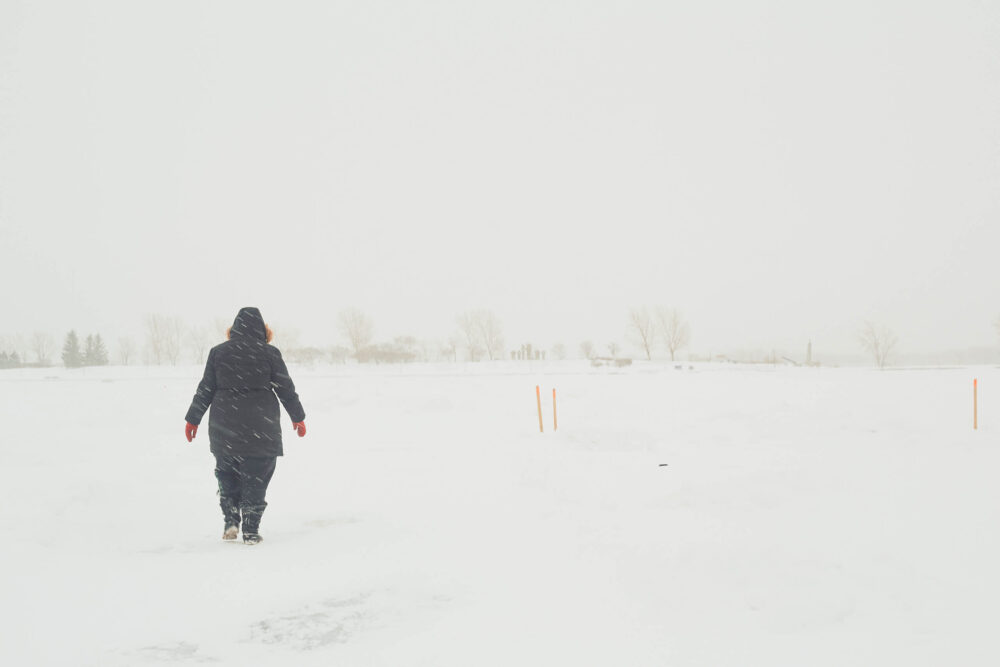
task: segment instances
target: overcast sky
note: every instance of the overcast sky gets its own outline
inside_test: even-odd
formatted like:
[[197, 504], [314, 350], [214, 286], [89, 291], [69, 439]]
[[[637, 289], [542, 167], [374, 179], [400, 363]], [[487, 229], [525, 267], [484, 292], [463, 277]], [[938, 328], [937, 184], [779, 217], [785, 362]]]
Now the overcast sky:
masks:
[[691, 324], [693, 352], [762, 348], [853, 352], [864, 319], [886, 323], [912, 352], [996, 344], [1000, 299], [1000, 3], [980, 0], [800, 2], [530, 1], [102, 2], [0, 1], [0, 333], [76, 330], [139, 334], [144, 313], [178, 314], [194, 324], [232, 318], [241, 305], [258, 305], [275, 328], [298, 328], [305, 343], [336, 340], [336, 312], [357, 305], [373, 317], [379, 339], [402, 334], [447, 338], [463, 308], [491, 308], [503, 319], [509, 345], [625, 341], [626, 315], [632, 305], [679, 307]]

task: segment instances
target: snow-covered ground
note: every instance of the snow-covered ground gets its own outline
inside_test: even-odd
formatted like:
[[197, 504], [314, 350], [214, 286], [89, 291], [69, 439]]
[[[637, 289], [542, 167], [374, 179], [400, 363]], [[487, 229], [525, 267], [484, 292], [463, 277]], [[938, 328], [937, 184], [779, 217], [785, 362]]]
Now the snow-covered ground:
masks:
[[[298, 440], [285, 417], [286, 451], [270, 488], [259, 547], [224, 542], [205, 428], [192, 445], [183, 438], [183, 417], [202, 370], [198, 367], [1, 371], [0, 460], [3, 471], [0, 664], [9, 665], [150, 665], [195, 663], [352, 666], [701, 665], [709, 666], [1000, 665], [1000, 649], [993, 636], [1000, 613], [1000, 371], [994, 368], [911, 370], [642, 365], [617, 371], [578, 364], [506, 364], [292, 369], [307, 413], [308, 436]], [[980, 382], [980, 429], [972, 430], [972, 378]], [[546, 432], [539, 434], [534, 385], [541, 384]], [[551, 388], [558, 389], [559, 431], [552, 433]]]

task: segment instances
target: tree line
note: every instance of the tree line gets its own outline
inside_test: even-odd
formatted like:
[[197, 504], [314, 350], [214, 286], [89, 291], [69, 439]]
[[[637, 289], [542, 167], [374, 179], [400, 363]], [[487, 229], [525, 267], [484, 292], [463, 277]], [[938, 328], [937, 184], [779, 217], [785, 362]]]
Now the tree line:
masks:
[[[322, 362], [344, 363], [352, 359], [360, 363], [404, 363], [418, 361], [475, 361], [515, 358], [516, 351], [506, 351], [502, 321], [489, 309], [467, 310], [456, 315], [453, 333], [445, 339], [422, 340], [412, 336], [396, 336], [387, 340], [376, 340], [374, 319], [358, 308], [347, 308], [338, 313], [336, 323], [341, 341], [322, 347], [301, 345], [297, 330], [275, 327], [277, 342], [290, 362], [311, 364]], [[144, 333], [141, 344], [130, 337], [118, 338], [113, 360], [101, 334], [88, 334], [82, 343], [75, 330], [66, 333], [60, 357], [62, 364], [69, 368], [107, 365], [113, 362], [126, 366], [141, 360], [150, 365], [175, 365], [184, 359], [203, 364], [210, 348], [224, 339], [227, 320], [217, 319], [209, 326], [188, 326], [178, 317], [150, 313], [143, 319]], [[626, 338], [649, 360], [661, 349], [673, 361], [691, 342], [691, 327], [677, 308], [640, 306], [629, 310], [626, 323]], [[28, 336], [0, 336], [0, 369], [34, 366], [52, 366], [56, 348], [54, 340], [46, 333], [36, 332]], [[886, 326], [866, 321], [858, 332], [858, 343], [878, 368], [887, 367], [898, 344], [898, 336]], [[601, 346], [584, 339], [578, 346], [579, 357], [592, 360], [619, 357], [623, 349], [616, 340]], [[564, 342], [556, 342], [547, 351], [549, 359], [564, 360], [570, 355]], [[999, 318], [994, 325], [1000, 335]]]
[[100, 334], [93, 334], [86, 336], [84, 347], [81, 351], [80, 342], [74, 329], [66, 334], [61, 356], [64, 366], [68, 368], [75, 368], [89, 366], [105, 366], [109, 364], [109, 359], [107, 350]]
[[[341, 340], [322, 347], [300, 344], [298, 330], [273, 326], [277, 343], [290, 362], [311, 364], [321, 362], [346, 363], [349, 359], [362, 363], [404, 363], [418, 361], [461, 361], [500, 360], [506, 358], [503, 326], [499, 317], [489, 309], [466, 310], [456, 315], [453, 333], [445, 339], [425, 340], [406, 335], [376, 340], [374, 320], [359, 308], [347, 308], [337, 313], [336, 326]], [[69, 368], [115, 363], [126, 366], [141, 361], [150, 365], [176, 365], [184, 361], [203, 363], [210, 348], [224, 340], [228, 322], [217, 318], [212, 325], [188, 326], [180, 317], [150, 313], [143, 320], [142, 338], [122, 337], [118, 339], [113, 359], [100, 333], [88, 335], [82, 344], [74, 329], [65, 335], [61, 357], [62, 364]], [[52, 366], [56, 347], [50, 335], [35, 332], [28, 340], [22, 336], [0, 338], [0, 343], [10, 341], [13, 347], [23, 351], [0, 356], [0, 367]], [[554, 358], [565, 358], [565, 346], [557, 343], [552, 349]], [[31, 350], [36, 361], [29, 364], [24, 350]]]
[[651, 311], [648, 307], [634, 308], [630, 310], [628, 320], [629, 332], [633, 340], [645, 353], [647, 360], [651, 360], [653, 352], [658, 345], [662, 345], [669, 353], [671, 361], [675, 361], [676, 353], [690, 344], [690, 327], [677, 309], [660, 306]]

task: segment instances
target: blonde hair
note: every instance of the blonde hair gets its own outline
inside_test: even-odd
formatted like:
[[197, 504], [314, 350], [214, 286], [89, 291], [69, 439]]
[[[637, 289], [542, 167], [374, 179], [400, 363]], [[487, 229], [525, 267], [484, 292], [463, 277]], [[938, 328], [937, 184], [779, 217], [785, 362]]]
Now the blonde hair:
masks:
[[[273, 339], [273, 331], [265, 322], [266, 338], [266, 342], [270, 344]], [[231, 337], [231, 327], [226, 328], [226, 338], [228, 341]]]

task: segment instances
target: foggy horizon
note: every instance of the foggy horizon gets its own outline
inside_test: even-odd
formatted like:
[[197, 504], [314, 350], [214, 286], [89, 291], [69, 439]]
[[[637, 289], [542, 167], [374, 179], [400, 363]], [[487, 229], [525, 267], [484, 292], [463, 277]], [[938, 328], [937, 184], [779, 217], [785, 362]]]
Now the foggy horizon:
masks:
[[1000, 0], [704, 0], [296, 0], [284, 3], [225, 0], [0, 0], [0, 404], [10, 407], [0, 444], [4, 489], [0, 664], [152, 667], [167, 664], [570, 667], [792, 667], [832, 665], [1000, 665], [1000, 647], [990, 638], [1000, 559], [1000, 280]]
[[155, 7], [113, 1], [93, 4], [7, 2], [0, 9], [0, 245], [3, 249], [0, 336], [48, 331], [60, 345], [67, 330], [140, 339], [145, 314], [177, 315], [191, 326], [232, 320], [240, 306], [257, 305], [276, 330], [297, 330], [304, 345], [341, 342], [337, 312], [357, 306], [374, 320], [376, 341], [403, 335], [445, 339], [463, 310], [492, 309], [503, 323], [506, 349], [563, 342], [572, 357], [583, 339], [637, 353], [626, 332], [629, 308], [660, 305], [680, 310], [693, 332], [682, 356], [777, 350], [863, 356], [857, 334], [866, 320], [894, 330], [900, 355], [997, 348], [1000, 289], [995, 278], [1000, 208], [1000, 6], [977, 3], [854, 2], [805, 7], [779, 2], [688, 4], [598, 3], [304, 3], [289, 7], [184, 2]]

